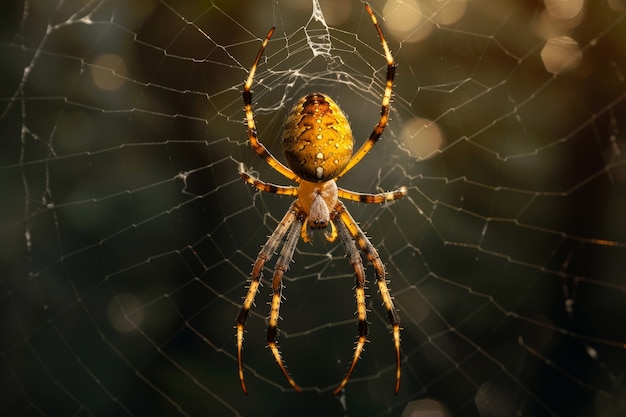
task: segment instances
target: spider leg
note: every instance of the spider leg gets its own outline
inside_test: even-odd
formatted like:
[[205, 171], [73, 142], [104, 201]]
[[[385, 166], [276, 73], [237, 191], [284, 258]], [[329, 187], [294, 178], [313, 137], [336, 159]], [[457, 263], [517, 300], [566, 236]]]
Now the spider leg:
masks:
[[[394, 306], [390, 292], [387, 285], [386, 272], [382, 261], [377, 251], [353, 218], [349, 213], [343, 203], [339, 201], [335, 207], [338, 224], [343, 223], [359, 248], [365, 253], [369, 261], [373, 266], [375, 270], [378, 288], [386, 310], [388, 320], [392, 327], [392, 332], [394, 344], [396, 360], [396, 381], [394, 392], [396, 395], [399, 390], [401, 374], [400, 363], [401, 365], [400, 342], [400, 330], [399, 317]], [[357, 345], [351, 368], [358, 359], [360, 352]], [[343, 379], [342, 384], [334, 393], [338, 393], [343, 386], [347, 382], [347, 378]]]
[[386, 84], [383, 96], [379, 121], [374, 127], [368, 138], [357, 152], [352, 157], [346, 166], [337, 178], [341, 177], [356, 165], [372, 148], [378, 140], [386, 127], [389, 117], [391, 99], [396, 66], [394, 59], [383, 33], [373, 12], [369, 5], [366, 2], [365, 7], [378, 33], [385, 55], [387, 62], [387, 67]]
[[247, 172], [243, 163], [239, 163], [239, 173], [242, 179], [248, 184], [253, 186], [261, 191], [282, 195], [297, 196], [298, 192], [298, 188], [291, 186], [284, 186], [268, 183], [261, 180], [253, 177]]
[[258, 64], [263, 53], [276, 27], [272, 27], [263, 42], [261, 47], [249, 72], [249, 75], [244, 85], [243, 93], [244, 109], [247, 126], [247, 134], [251, 145], [255, 152], [265, 160], [267, 164], [286, 177], [296, 182], [300, 182], [300, 178], [289, 168], [276, 159], [262, 143], [258, 140], [257, 129], [254, 119], [254, 115], [252, 107], [252, 95], [251, 88]]
[[338, 196], [344, 199], [372, 204], [380, 204], [386, 202], [393, 201], [404, 197], [407, 193], [407, 189], [404, 186], [396, 190], [375, 194], [364, 193], [360, 193], [348, 190], [338, 187]]
[[278, 325], [280, 305], [282, 300], [282, 278], [284, 273], [288, 268], [293, 256], [293, 254], [299, 238], [301, 225], [305, 217], [303, 212], [299, 212], [295, 217], [295, 221], [291, 227], [276, 263], [272, 283], [272, 287], [273, 291], [270, 310], [269, 322], [267, 330], [267, 341], [273, 355], [281, 370], [290, 384], [296, 391], [300, 392], [301, 388], [297, 385], [287, 370], [282, 360], [276, 341], [276, 337], [278, 330]]
[[358, 337], [352, 362], [340, 385], [335, 389], [334, 394], [338, 394], [344, 387], [347, 383], [354, 369], [366, 342], [368, 333], [367, 312], [365, 297], [365, 273], [361, 257], [356, 246], [353, 238], [345, 223], [340, 218], [336, 223], [337, 230], [345, 251], [355, 271], [355, 290], [358, 324]]
[[237, 339], [238, 367], [240, 381], [243, 392], [247, 395], [247, 388], [244, 380], [242, 356], [243, 339], [244, 327], [259, 287], [263, 268], [265, 264], [272, 256], [278, 246], [281, 242], [283, 237], [292, 226], [296, 220], [295, 202], [294, 202], [260, 251], [253, 266], [250, 284], [240, 311], [236, 319]]

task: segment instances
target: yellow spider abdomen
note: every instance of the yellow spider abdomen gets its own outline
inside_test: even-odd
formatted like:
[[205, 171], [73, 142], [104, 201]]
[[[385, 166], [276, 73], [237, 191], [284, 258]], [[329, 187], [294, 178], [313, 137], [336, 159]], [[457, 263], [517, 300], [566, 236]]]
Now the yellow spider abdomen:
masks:
[[283, 137], [283, 150], [288, 165], [296, 175], [307, 181], [316, 182], [323, 182], [337, 177], [346, 166], [352, 155], [354, 142], [351, 129], [347, 118], [334, 100], [320, 93], [312, 93], [300, 99], [293, 107], [286, 120]]

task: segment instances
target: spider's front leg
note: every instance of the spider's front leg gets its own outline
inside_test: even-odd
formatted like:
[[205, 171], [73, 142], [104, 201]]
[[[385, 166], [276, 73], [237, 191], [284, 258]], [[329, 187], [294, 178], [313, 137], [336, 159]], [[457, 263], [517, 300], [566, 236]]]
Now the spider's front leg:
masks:
[[[289, 236], [293, 236], [293, 230], [299, 230], [301, 222], [297, 213], [296, 202], [294, 202], [259, 253], [254, 264], [252, 271], [250, 284], [240, 311], [236, 320], [236, 327], [238, 363], [239, 376], [243, 392], [247, 395], [247, 389], [244, 378], [242, 355], [244, 327], [260, 285], [260, 280], [262, 276], [262, 271], [265, 264], [271, 257], [287, 232], [290, 231]], [[276, 315], [275, 322], [278, 318], [278, 310], [280, 303], [280, 291], [282, 274], [287, 268], [284, 266], [278, 278], [279, 284], [278, 304], [276, 304]], [[284, 246], [277, 264], [277, 269], [274, 275], [273, 288], [277, 280], [278, 265], [284, 263], [283, 254], [287, 255]], [[274, 330], [272, 330], [272, 342], [277, 353], [275, 341], [276, 325], [274, 325]], [[292, 242], [293, 248], [289, 249], [291, 251], [290, 260], [297, 241], [297, 233], [296, 236], [296, 242]], [[270, 342], [270, 328], [268, 328], [268, 342]], [[272, 298], [272, 312], [274, 309], [274, 301], [275, 297]], [[286, 373], [284, 367], [279, 360], [282, 371]]]
[[[288, 268], [293, 256], [293, 254], [299, 238], [301, 226], [305, 217], [304, 213], [300, 211], [296, 215], [295, 220], [289, 231], [286, 239], [276, 264], [272, 281], [272, 286], [273, 292], [272, 296], [269, 320], [267, 331], [267, 341], [274, 357], [281, 370], [290, 384], [296, 391], [300, 392], [301, 388], [296, 384], [294, 380], [288, 372], [283, 362], [277, 345], [276, 338], [278, 330], [278, 325], [280, 305], [282, 300], [282, 278], [284, 273]], [[298, 207], [297, 200], [294, 206]]]
[[338, 387], [334, 391], [335, 396], [341, 391], [347, 383], [364, 348], [367, 338], [368, 333], [367, 312], [365, 290], [365, 273], [361, 257], [353, 239], [348, 229], [341, 219], [338, 219], [338, 213], [334, 210], [332, 220], [336, 225], [340, 239], [344, 247], [344, 250], [355, 271], [355, 289], [358, 324], [358, 338], [352, 362], [346, 374]]
[[[400, 330], [400, 320], [395, 308], [387, 283], [384, 265], [377, 251], [345, 207], [341, 201], [335, 207], [335, 215], [337, 226], [340, 231], [339, 235], [354, 266], [357, 277], [357, 311], [359, 318], [359, 338], [351, 366], [344, 379], [334, 393], [338, 394], [347, 382], [363, 348], [367, 334], [367, 328], [362, 328], [362, 319], [365, 323], [365, 316], [364, 295], [360, 295], [359, 283], [359, 274], [364, 274], [360, 270], [363, 265], [359, 266], [360, 258], [353, 255], [357, 245], [373, 266], [375, 270], [378, 288], [386, 310], [388, 320], [391, 325], [396, 359], [396, 381], [394, 389], [395, 395], [399, 392], [401, 373]], [[363, 312], [361, 315], [359, 302], [363, 299]], [[346, 238], [347, 233], [352, 239]]]

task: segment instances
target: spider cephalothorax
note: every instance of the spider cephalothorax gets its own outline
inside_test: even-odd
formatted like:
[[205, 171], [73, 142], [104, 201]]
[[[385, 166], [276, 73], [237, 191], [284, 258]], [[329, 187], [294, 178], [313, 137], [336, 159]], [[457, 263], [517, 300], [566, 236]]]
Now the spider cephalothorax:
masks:
[[332, 242], [339, 236], [347, 256], [355, 271], [355, 287], [358, 327], [358, 339], [349, 369], [334, 393], [339, 393], [348, 382], [367, 340], [367, 311], [365, 299], [365, 273], [359, 249], [364, 253], [375, 270], [376, 282], [392, 328], [396, 362], [396, 380], [394, 392], [398, 393], [400, 381], [400, 331], [399, 320], [387, 284], [385, 269], [377, 251], [339, 198], [368, 203], [383, 203], [404, 197], [407, 193], [405, 186], [394, 191], [375, 194], [359, 193], [338, 187], [336, 181], [358, 163], [370, 150], [380, 137], [388, 121], [395, 68], [393, 57], [371, 8], [366, 3], [365, 7], [379, 35], [387, 62], [387, 76], [379, 120], [368, 138], [357, 152], [353, 155], [353, 136], [348, 120], [335, 101], [321, 93], [312, 93], [303, 97], [293, 106], [286, 120], [282, 143], [287, 166], [278, 161], [258, 139], [252, 106], [251, 88], [258, 63], [275, 28], [269, 31], [251, 68], [243, 90], [244, 109], [246, 117], [248, 138], [253, 149], [273, 168], [287, 178], [299, 184], [299, 186], [284, 186], [267, 183], [251, 176], [240, 163], [239, 172], [243, 180], [261, 191], [297, 197], [259, 253], [253, 266], [250, 284], [241, 309], [236, 321], [239, 376], [243, 392], [247, 393], [243, 370], [242, 353], [244, 326], [258, 290], [264, 266], [284, 240], [272, 277], [272, 295], [267, 333], [268, 346], [284, 375], [295, 390], [301, 390], [286, 369], [277, 346], [276, 339], [280, 305], [282, 300], [282, 278], [289, 265], [299, 238], [309, 242], [308, 229], [322, 229], [330, 226], [330, 232], [326, 234], [327, 240]]

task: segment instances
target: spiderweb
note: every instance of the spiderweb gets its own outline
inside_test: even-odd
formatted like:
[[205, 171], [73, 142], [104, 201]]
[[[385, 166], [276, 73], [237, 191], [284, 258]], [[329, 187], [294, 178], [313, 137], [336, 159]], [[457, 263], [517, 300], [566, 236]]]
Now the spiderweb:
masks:
[[242, 162], [267, 181], [291, 186], [250, 149], [243, 124], [241, 87], [262, 39], [271, 25], [278, 27], [260, 64], [253, 89], [255, 112], [261, 140], [282, 159], [279, 140], [284, 116], [296, 100], [307, 92], [320, 91], [336, 99], [350, 119], [358, 145], [367, 137], [378, 116], [386, 66], [375, 30], [359, 1], [61, 1], [35, 0], [2, 4], [2, 83], [0, 175], [2, 240], [0, 372], [1, 415], [290, 415], [619, 416], [626, 412], [626, 333], [622, 321], [626, 314], [626, 159], [624, 155], [626, 123], [626, 3], [621, 0], [583, 1], [371, 1], [399, 65], [389, 128], [371, 153], [339, 182], [342, 187], [367, 193], [407, 186], [408, 197], [384, 206], [345, 203], [382, 255], [402, 322], [402, 386], [395, 397], [393, 348], [383, 307], [372, 283], [369, 287], [370, 341], [344, 393], [332, 396], [350, 361], [355, 339], [353, 272], [338, 243], [330, 244], [317, 232], [311, 245], [300, 242], [286, 277], [279, 340], [287, 366], [304, 393], [292, 391], [264, 345], [271, 262], [247, 326], [244, 360], [249, 396], [240, 392], [233, 326], [256, 254], [292, 200], [256, 191], [238, 179], [237, 164]]

